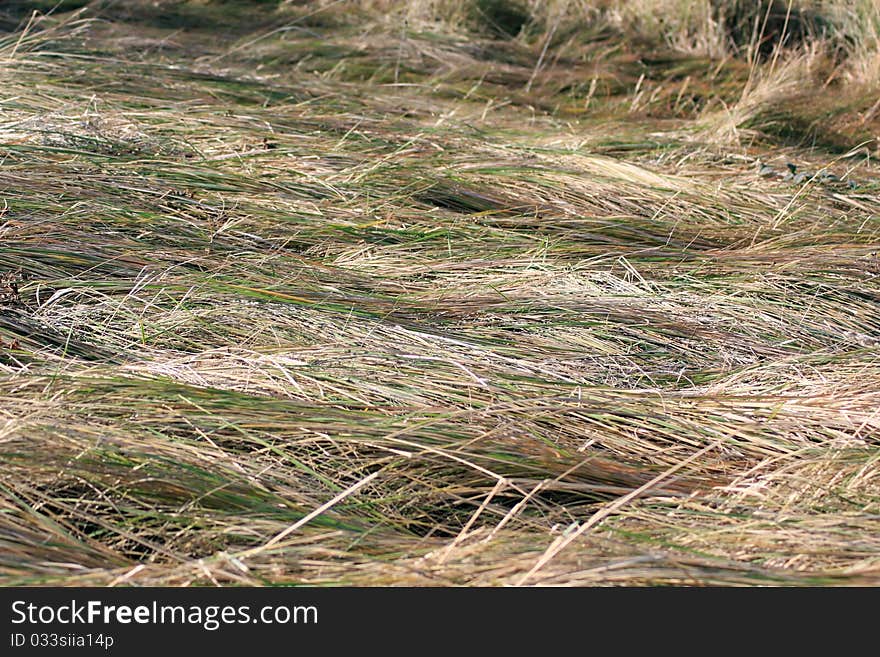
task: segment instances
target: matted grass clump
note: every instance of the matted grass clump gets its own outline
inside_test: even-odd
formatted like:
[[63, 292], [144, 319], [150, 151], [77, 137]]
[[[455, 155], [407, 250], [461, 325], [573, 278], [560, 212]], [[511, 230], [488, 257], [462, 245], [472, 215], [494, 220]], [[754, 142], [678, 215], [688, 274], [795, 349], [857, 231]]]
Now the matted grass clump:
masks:
[[792, 3], [828, 31], [734, 33], [712, 3], [363, 2], [138, 2], [6, 3], [0, 13], [0, 351], [0, 581], [4, 584], [151, 585], [312, 584], [317, 585], [880, 584], [880, 173], [876, 14], [859, 2]]

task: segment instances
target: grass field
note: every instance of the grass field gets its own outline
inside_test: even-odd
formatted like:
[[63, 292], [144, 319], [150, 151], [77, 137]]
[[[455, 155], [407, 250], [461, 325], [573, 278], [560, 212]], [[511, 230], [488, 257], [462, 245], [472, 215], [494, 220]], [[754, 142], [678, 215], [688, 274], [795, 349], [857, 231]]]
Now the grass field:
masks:
[[12, 585], [877, 585], [880, 581], [880, 12], [871, 0], [764, 3], [657, 0], [498, 2], [493, 0], [268, 2], [173, 1], [13, 2], [0, 5], [0, 581]]

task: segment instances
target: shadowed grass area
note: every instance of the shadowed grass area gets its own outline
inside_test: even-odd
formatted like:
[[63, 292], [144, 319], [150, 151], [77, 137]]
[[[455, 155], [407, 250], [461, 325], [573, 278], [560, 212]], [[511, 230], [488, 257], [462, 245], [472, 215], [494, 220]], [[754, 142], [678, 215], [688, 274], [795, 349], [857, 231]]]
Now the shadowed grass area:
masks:
[[880, 239], [876, 57], [878, 17], [858, 2], [803, 6], [792, 33], [769, 6], [768, 33], [747, 34], [756, 19], [740, 3], [724, 17], [717, 3], [621, 3], [363, 2], [299, 3], [9, 3], [0, 13], [0, 200], [0, 583], [29, 585], [346, 584], [375, 585], [862, 585], [879, 583]]

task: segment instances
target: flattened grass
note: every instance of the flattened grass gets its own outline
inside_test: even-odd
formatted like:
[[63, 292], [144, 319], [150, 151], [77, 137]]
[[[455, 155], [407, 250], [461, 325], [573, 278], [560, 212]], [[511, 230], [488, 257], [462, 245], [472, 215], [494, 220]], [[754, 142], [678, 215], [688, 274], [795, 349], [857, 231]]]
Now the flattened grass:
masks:
[[[633, 584], [877, 584], [880, 367], [878, 174], [872, 149], [855, 138], [876, 119], [842, 100], [848, 154], [777, 134], [779, 98], [748, 105], [748, 62], [669, 52], [638, 63], [634, 43], [610, 32], [556, 43], [545, 60], [529, 26], [516, 39], [444, 25], [399, 27], [363, 2], [354, 18], [338, 8], [319, 19], [266, 11], [221, 44], [196, 8], [180, 26], [151, 24], [145, 41], [128, 40], [142, 13], [50, 17], [0, 41], [0, 198], [0, 270], [17, 283], [0, 297], [0, 576], [4, 584], [414, 584]], [[757, 161], [836, 173], [842, 184], [758, 176]], [[717, 141], [716, 109], [730, 102], [760, 109], [728, 134], [749, 139]]]

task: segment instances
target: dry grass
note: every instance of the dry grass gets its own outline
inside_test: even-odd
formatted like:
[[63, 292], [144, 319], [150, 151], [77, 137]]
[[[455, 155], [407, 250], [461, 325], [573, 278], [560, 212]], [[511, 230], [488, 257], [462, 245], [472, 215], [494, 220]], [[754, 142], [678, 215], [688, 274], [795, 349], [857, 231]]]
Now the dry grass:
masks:
[[[665, 31], [632, 22], [645, 3], [522, 3], [520, 19], [500, 19], [490, 3], [309, 3], [172, 3], [162, 15], [149, 3], [94, 3], [87, 11], [26, 18], [33, 3], [11, 3], [2, 18], [11, 31], [0, 39], [0, 210], [0, 462], [0, 576], [4, 584], [166, 585], [213, 584], [523, 585], [678, 584], [769, 585], [880, 583], [880, 286], [876, 82], [865, 76], [876, 19], [868, 5], [824, 3], [838, 30], [762, 53], [734, 41], [708, 3], [696, 14], [669, 11], [670, 2], [648, 4], [678, 21]], [[782, 178], [788, 161], [811, 174], [796, 182]], [[758, 160], [774, 166], [774, 175], [757, 175]]]

